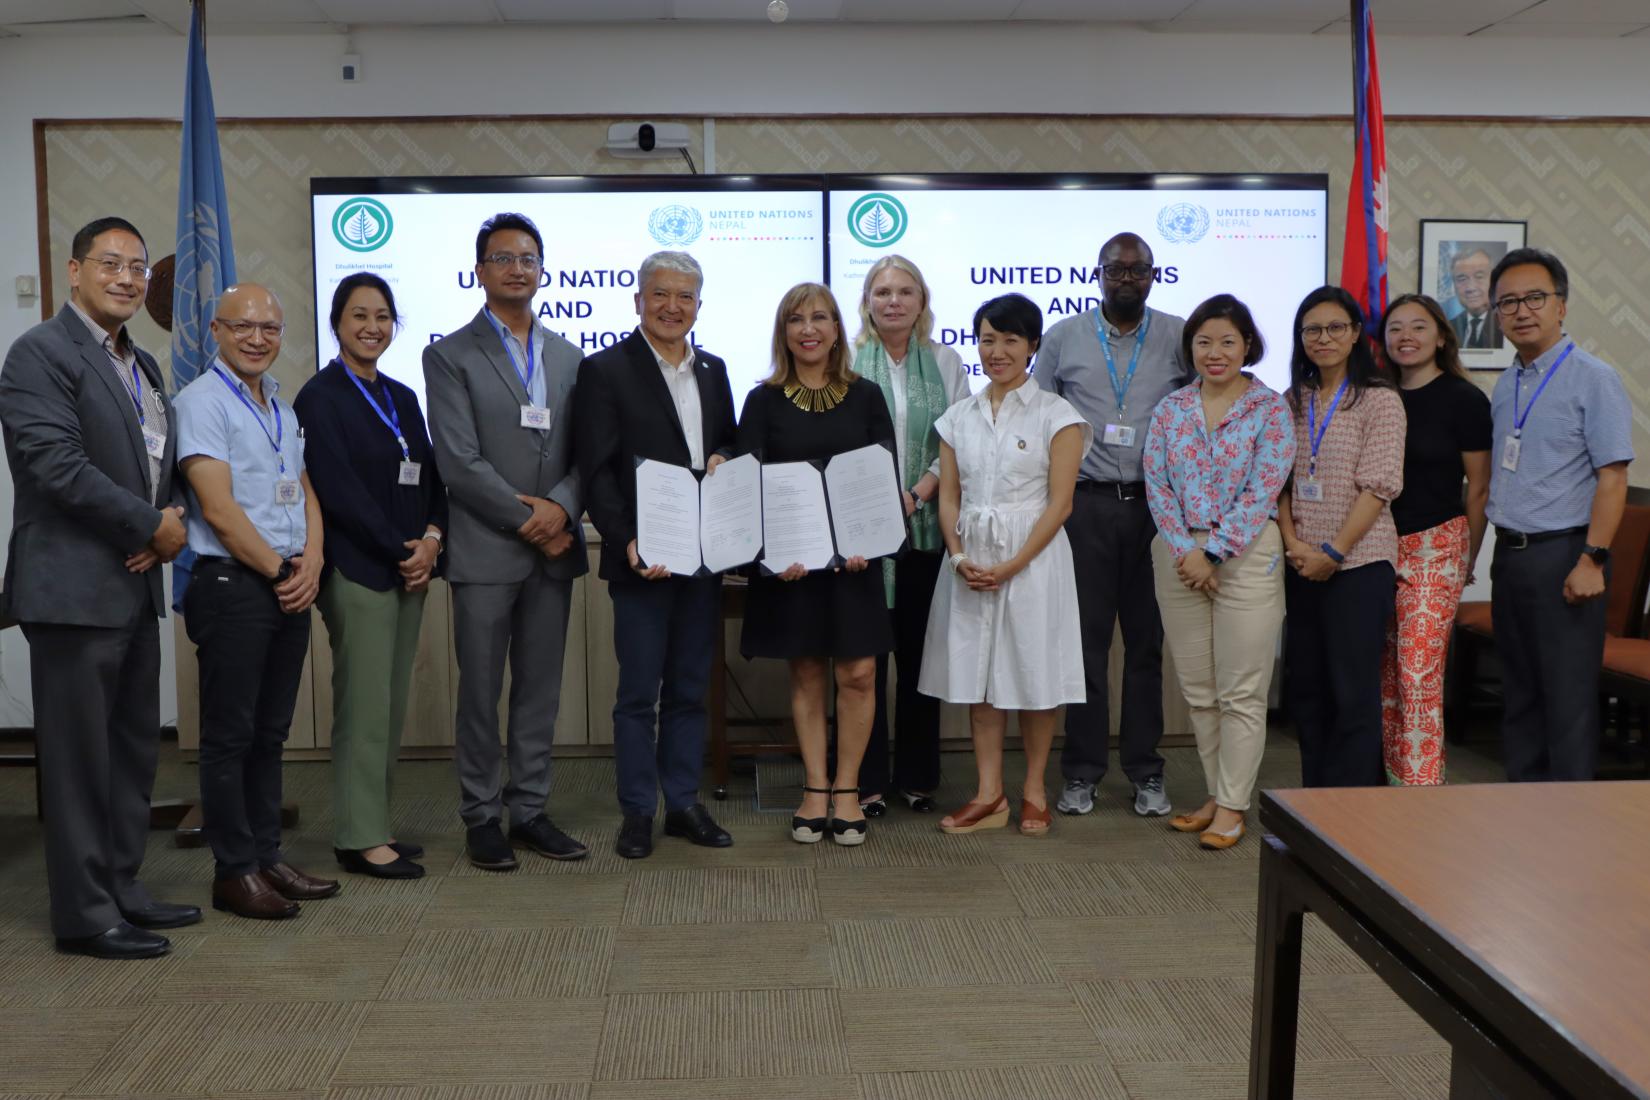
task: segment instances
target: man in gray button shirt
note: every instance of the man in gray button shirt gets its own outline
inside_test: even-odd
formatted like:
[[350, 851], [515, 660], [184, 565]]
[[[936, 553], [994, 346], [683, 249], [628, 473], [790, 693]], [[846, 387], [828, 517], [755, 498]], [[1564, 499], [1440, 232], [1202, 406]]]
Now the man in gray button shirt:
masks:
[[1058, 323], [1048, 331], [1037, 354], [1034, 375], [1039, 385], [1066, 398], [1092, 425], [1095, 439], [1081, 466], [1071, 515], [1065, 526], [1076, 563], [1087, 703], [1068, 706], [1061, 766], [1065, 784], [1057, 809], [1082, 815], [1092, 809], [1093, 790], [1107, 770], [1109, 731], [1108, 664], [1114, 625], [1121, 620], [1125, 659], [1119, 753], [1121, 765], [1134, 787], [1136, 813], [1159, 817], [1171, 811], [1162, 783], [1163, 760], [1156, 750], [1162, 735], [1162, 628], [1153, 585], [1150, 546], [1156, 531], [1145, 500], [1141, 451], [1152, 411], [1162, 398], [1193, 378], [1181, 348], [1184, 320], [1146, 307], [1155, 274], [1152, 250], [1138, 234], [1122, 232], [1105, 243], [1098, 254], [1103, 305]]

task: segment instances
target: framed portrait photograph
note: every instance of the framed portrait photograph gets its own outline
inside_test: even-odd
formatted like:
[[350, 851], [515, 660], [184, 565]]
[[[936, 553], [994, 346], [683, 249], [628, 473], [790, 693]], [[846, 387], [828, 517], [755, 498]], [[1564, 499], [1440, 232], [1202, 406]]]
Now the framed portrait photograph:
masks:
[[1526, 246], [1527, 223], [1520, 221], [1464, 221], [1427, 219], [1420, 222], [1420, 292], [1434, 297], [1443, 308], [1458, 338], [1463, 366], [1470, 370], [1500, 370], [1512, 365], [1515, 352], [1501, 332], [1491, 301], [1490, 275], [1497, 262], [1511, 250]]

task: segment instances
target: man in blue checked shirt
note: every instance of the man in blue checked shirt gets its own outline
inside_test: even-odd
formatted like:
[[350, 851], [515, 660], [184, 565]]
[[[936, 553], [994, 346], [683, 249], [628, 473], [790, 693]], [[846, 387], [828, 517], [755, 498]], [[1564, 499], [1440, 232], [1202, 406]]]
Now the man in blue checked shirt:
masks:
[[268, 288], [244, 283], [224, 291], [211, 327], [220, 352], [213, 364], [178, 394], [179, 464], [189, 487], [188, 544], [197, 557], [183, 605], [187, 636], [196, 644], [200, 675], [200, 779], [204, 832], [216, 859], [213, 907], [255, 920], [297, 916], [300, 902], [337, 894], [338, 882], [308, 875], [287, 863], [280, 849], [281, 764], [309, 645], [310, 607], [318, 593], [323, 563], [321, 514], [304, 468], [302, 435], [296, 415], [269, 372], [279, 354], [285, 324], [280, 303]]
[[1603, 650], [1610, 549], [1626, 503], [1628, 465], [1632, 459], [1631, 405], [1617, 371], [1579, 347], [1564, 329], [1569, 283], [1564, 263], [1549, 252], [1528, 248], [1508, 252], [1491, 273], [1492, 300], [1504, 334], [1517, 351], [1515, 366], [1501, 376], [1491, 397], [1494, 428], [1488, 517], [1497, 534], [1492, 570], [1492, 616], [1504, 687], [1503, 752], [1509, 781], [1589, 780], [1594, 777], [1599, 735], [1598, 686]]

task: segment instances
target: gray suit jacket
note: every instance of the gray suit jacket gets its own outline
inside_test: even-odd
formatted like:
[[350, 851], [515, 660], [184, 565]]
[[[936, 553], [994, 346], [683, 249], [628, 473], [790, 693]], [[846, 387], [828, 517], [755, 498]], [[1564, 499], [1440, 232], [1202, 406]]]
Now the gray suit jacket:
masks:
[[[184, 505], [183, 490], [175, 475], [177, 421], [170, 399], [166, 400], [167, 438], [156, 505], [151, 505], [149, 464], [135, 407], [95, 336], [67, 305], [54, 318], [34, 327], [12, 345], [0, 370], [0, 426], [15, 491], [10, 547], [1, 602], [9, 616], [20, 621], [110, 628], [127, 626], [142, 606], [165, 615], [161, 567], [137, 575], [127, 572], [123, 559], [144, 548], [161, 521], [160, 507]], [[150, 384], [164, 393], [165, 385], [153, 357], [137, 349], [137, 359]]]
[[[572, 392], [581, 355], [572, 343], [546, 330], [541, 364], [552, 421], [548, 432], [520, 427], [520, 408], [529, 398], [495, 328], [480, 311], [469, 325], [426, 347], [423, 354], [430, 434], [450, 502], [447, 578], [456, 583], [515, 583], [527, 578], [536, 564], [558, 579], [572, 579], [588, 571], [581, 519], [584, 507], [572, 443]], [[516, 533], [531, 511], [515, 497], [519, 493], [551, 499], [567, 511], [576, 545], [560, 559], [549, 560]]]

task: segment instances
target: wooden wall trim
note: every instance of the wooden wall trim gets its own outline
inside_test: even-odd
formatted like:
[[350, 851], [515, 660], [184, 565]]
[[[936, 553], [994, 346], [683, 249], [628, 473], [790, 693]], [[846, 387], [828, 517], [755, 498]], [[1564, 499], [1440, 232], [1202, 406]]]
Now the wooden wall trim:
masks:
[[47, 120], [35, 119], [33, 126], [33, 146], [35, 165], [38, 259], [39, 269], [38, 286], [42, 321], [49, 320], [52, 315], [53, 287], [53, 274], [51, 266], [47, 179], [46, 129], [51, 123]]

